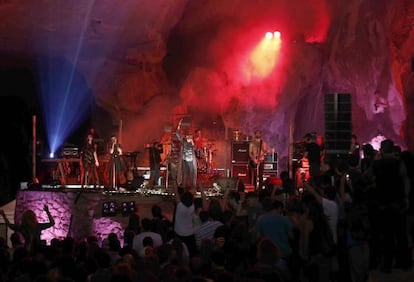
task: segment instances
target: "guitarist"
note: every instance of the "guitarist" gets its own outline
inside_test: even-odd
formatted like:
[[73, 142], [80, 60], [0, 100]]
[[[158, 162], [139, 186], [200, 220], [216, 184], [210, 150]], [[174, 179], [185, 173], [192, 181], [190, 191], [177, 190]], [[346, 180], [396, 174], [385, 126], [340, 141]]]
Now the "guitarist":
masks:
[[255, 191], [258, 189], [262, 189], [263, 185], [264, 158], [267, 148], [265, 141], [261, 137], [261, 131], [256, 129], [254, 138], [249, 144], [249, 176], [254, 186]]

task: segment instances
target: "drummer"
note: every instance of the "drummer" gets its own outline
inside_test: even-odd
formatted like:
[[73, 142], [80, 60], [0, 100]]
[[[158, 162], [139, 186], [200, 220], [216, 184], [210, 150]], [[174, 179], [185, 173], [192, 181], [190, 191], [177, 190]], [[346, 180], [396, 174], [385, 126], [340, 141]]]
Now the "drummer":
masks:
[[196, 129], [195, 132], [193, 140], [194, 140], [195, 146], [195, 153], [197, 161], [197, 164], [198, 170], [203, 171], [207, 171], [209, 168], [210, 153], [210, 148], [211, 144], [208, 144], [207, 139], [202, 137], [202, 133], [201, 129]]

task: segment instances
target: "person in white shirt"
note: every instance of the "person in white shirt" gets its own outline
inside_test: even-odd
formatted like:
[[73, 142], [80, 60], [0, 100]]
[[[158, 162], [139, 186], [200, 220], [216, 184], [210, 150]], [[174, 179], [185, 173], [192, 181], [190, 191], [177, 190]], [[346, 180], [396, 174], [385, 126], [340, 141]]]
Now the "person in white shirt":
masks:
[[331, 186], [331, 181], [329, 176], [319, 176], [315, 181], [320, 189], [319, 188], [317, 192], [314, 187], [306, 182], [304, 184], [304, 188], [314, 195], [314, 196], [321, 205], [322, 203], [323, 211], [328, 220], [329, 225], [332, 232], [333, 238], [335, 243], [337, 243], [337, 232], [338, 216], [339, 212], [338, 205], [335, 201], [336, 194], [335, 192], [335, 188]]
[[184, 243], [185, 243], [190, 253], [190, 256], [192, 256], [197, 252], [196, 243], [194, 231], [194, 225], [193, 221], [195, 209], [194, 204], [194, 198], [192, 193], [187, 191], [179, 194], [178, 187], [175, 187], [176, 205], [174, 215], [174, 231], [176, 236]]
[[143, 231], [134, 236], [132, 247], [138, 253], [140, 253], [144, 247], [143, 242], [144, 238], [147, 237], [151, 237], [153, 241], [153, 248], [156, 248], [162, 245], [163, 243], [161, 235], [155, 232], [151, 231], [151, 227], [152, 221], [148, 218], [144, 218], [141, 220], [142, 230]]

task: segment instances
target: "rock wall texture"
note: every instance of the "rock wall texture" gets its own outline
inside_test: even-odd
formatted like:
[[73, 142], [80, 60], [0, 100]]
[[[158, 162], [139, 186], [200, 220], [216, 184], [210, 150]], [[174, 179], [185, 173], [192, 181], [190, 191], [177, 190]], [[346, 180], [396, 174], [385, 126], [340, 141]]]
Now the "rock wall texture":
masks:
[[[297, 140], [310, 130], [324, 134], [324, 94], [329, 93], [349, 93], [352, 97], [352, 125], [361, 142], [367, 142], [379, 134], [392, 139], [404, 148], [414, 149], [414, 113], [414, 2], [409, 0], [359, 0], [265, 1], [222, 0], [186, 1], [155, 0], [151, 1], [75, 1], [67, 2], [2, 0], [0, 4], [0, 37], [3, 69], [17, 68], [35, 68], [40, 58], [60, 57], [67, 61], [80, 76], [84, 77], [99, 109], [95, 111], [93, 123], [98, 130], [107, 133], [116, 131], [122, 119], [124, 147], [131, 151], [143, 148], [143, 144], [170, 133], [182, 116], [190, 117], [191, 126], [204, 128], [211, 140], [230, 138], [229, 131], [235, 128], [250, 136], [256, 128], [261, 129], [269, 144], [279, 152], [281, 159], [286, 158], [291, 139]], [[274, 69], [266, 78], [254, 79], [245, 73], [245, 60], [267, 31], [282, 31], [282, 43]]]

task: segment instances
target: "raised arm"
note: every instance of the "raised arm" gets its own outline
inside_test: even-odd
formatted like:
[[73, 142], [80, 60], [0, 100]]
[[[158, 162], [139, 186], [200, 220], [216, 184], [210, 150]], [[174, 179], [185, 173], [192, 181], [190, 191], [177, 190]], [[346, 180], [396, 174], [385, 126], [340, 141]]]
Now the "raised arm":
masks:
[[55, 222], [53, 216], [51, 214], [47, 205], [44, 205], [44, 210], [46, 213], [48, 217], [49, 222], [47, 223], [43, 223], [42, 225], [42, 229], [45, 229], [51, 227], [55, 225]]
[[305, 189], [306, 190], [310, 192], [316, 199], [318, 202], [318, 203], [322, 204], [322, 196], [316, 191], [312, 185], [307, 182], [308, 181], [303, 180], [303, 185]]
[[14, 231], [18, 231], [20, 230], [20, 226], [15, 224], [10, 223], [10, 222], [6, 216], [4, 212], [4, 210], [0, 210], [0, 213], [3, 218], [4, 222], [5, 222], [6, 226], [7, 227]]
[[178, 124], [177, 128], [175, 132], [176, 137], [177, 137], [180, 142], [183, 142], [183, 138], [180, 133], [182, 121], [184, 119], [181, 119]]

